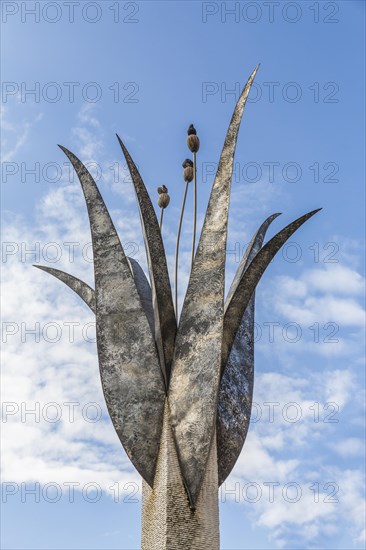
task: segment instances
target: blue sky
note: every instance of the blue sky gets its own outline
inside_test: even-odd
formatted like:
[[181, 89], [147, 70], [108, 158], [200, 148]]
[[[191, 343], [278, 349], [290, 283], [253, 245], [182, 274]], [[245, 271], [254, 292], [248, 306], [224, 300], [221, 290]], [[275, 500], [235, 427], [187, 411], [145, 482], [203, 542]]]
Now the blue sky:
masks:
[[[364, 130], [364, 2], [318, 2], [112, 2], [75, 2], [73, 15], [67, 2], [2, 2], [2, 78], [3, 362], [3, 517], [2, 544], [5, 549], [138, 549], [141, 502], [128, 502], [140, 480], [128, 462], [108, 418], [100, 386], [91, 313], [69, 290], [31, 267], [32, 263], [47, 264], [73, 273], [93, 285], [89, 227], [81, 190], [57, 144], [65, 145], [91, 167], [127, 251], [146, 266], [133, 191], [114, 133], [118, 132], [136, 162], [154, 201], [157, 185], [166, 184], [172, 199], [164, 219], [164, 235], [169, 265], [172, 274], [177, 221], [184, 186], [181, 163], [188, 155], [185, 130], [193, 121], [202, 143], [198, 155], [199, 223], [201, 227], [214, 173], [237, 94], [258, 61], [262, 64], [245, 111], [238, 144], [232, 190], [226, 280], [230, 283], [244, 248], [261, 222], [273, 212], [283, 212], [268, 233], [272, 234], [300, 215], [319, 206], [324, 208], [295, 235], [270, 266], [257, 291], [255, 412], [245, 447], [234, 470], [220, 494], [222, 549], [347, 549], [364, 547], [364, 362], [363, 339], [365, 139]], [[192, 217], [190, 193], [184, 224], [180, 271], [180, 301], [188, 279]], [[70, 323], [76, 323], [74, 337], [70, 338]], [[69, 484], [76, 484], [73, 503]], [[76, 403], [72, 419], [68, 403]], [[101, 491], [93, 502], [93, 486]], [[40, 498], [27, 494], [33, 486]], [[35, 415], [26, 414], [26, 407], [36, 409]]]

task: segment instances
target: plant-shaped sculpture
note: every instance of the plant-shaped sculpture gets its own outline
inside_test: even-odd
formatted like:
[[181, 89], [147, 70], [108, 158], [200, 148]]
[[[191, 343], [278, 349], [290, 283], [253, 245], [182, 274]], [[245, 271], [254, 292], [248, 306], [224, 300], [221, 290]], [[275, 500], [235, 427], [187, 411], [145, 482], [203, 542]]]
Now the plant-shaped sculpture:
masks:
[[141, 176], [125, 146], [117, 136], [131, 174], [139, 206], [149, 268], [150, 283], [137, 261], [126, 257], [108, 211], [92, 177], [78, 158], [61, 146], [77, 173], [84, 193], [90, 222], [94, 256], [95, 290], [73, 276], [49, 267], [37, 266], [58, 278], [77, 293], [96, 315], [97, 343], [101, 377], [105, 399], [115, 429], [130, 459], [143, 478], [142, 544], [143, 550], [201, 549], [214, 550], [219, 548], [218, 489], [230, 473], [243, 447], [250, 419], [253, 387], [254, 347], [254, 293], [259, 280], [272, 259], [289, 237], [318, 210], [308, 213], [287, 226], [263, 246], [264, 237], [269, 224], [280, 214], [275, 214], [266, 219], [252, 239], [240, 264], [228, 295], [224, 302], [225, 264], [229, 200], [235, 149], [241, 120], [250, 89], [258, 68], [251, 75], [236, 104], [223, 147], [190, 277], [178, 328], [175, 314], [163, 242], [157, 217]]

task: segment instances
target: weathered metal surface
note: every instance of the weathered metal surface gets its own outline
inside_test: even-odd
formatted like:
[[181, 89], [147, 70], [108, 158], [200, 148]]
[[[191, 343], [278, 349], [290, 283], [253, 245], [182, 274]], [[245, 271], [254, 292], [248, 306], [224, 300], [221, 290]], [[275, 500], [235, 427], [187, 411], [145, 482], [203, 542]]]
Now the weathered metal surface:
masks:
[[[95, 295], [95, 291], [87, 284], [74, 276], [62, 271], [47, 266], [33, 265], [36, 267], [52, 275], [64, 283], [80, 297], [89, 307], [94, 313], [96, 312]], [[152, 334], [154, 334], [154, 319], [151, 288], [143, 270], [137, 261], [129, 257], [127, 259], [131, 269], [139, 296], [150, 326]]]
[[171, 415], [171, 423], [175, 439], [183, 477], [192, 508], [194, 508], [201, 485], [215, 428], [218, 391], [221, 367], [221, 349], [224, 309], [224, 276], [226, 251], [228, 209], [234, 156], [238, 133], [246, 101], [257, 70], [255, 69], [246, 84], [236, 105], [227, 133], [212, 191], [183, 306], [176, 342], [169, 393], [169, 403]]
[[[252, 296], [243, 316], [226, 364], [222, 364], [222, 379], [220, 384], [217, 415], [217, 427], [218, 476], [219, 486], [223, 483], [233, 468], [243, 446], [248, 431], [251, 412], [254, 376], [254, 323], [255, 291]], [[249, 244], [237, 270], [235, 277], [229, 291], [225, 304], [226, 309], [246, 269], [262, 246], [266, 231], [271, 223], [280, 214], [276, 213], [266, 219], [254, 236]]]
[[244, 444], [249, 426], [251, 412], [254, 376], [254, 341], [253, 337], [254, 327], [254, 310], [255, 296], [253, 293], [236, 335], [232, 349], [227, 362], [220, 386], [217, 415], [218, 474], [218, 482], [219, 486], [224, 482], [234, 466]]
[[258, 283], [264, 272], [273, 258], [282, 246], [300, 226], [321, 209], [317, 209], [308, 213], [291, 223], [273, 237], [256, 255], [246, 270], [237, 287], [233, 294], [225, 312], [222, 353], [222, 362], [225, 363], [228, 359], [233, 343], [245, 310]]
[[129, 457], [136, 468], [149, 485], [153, 483], [162, 427], [165, 392], [164, 385], [154, 341], [146, 315], [142, 307], [130, 267], [105, 204], [93, 179], [85, 167], [76, 156], [66, 149], [62, 147], [77, 173], [85, 196], [91, 228], [94, 258], [96, 309], [96, 327], [99, 364], [104, 394], [111, 419], [118, 435]]
[[132, 270], [132, 272], [136, 286], [141, 302], [143, 308], [147, 317], [150, 327], [153, 337], [155, 333], [154, 322], [154, 315], [152, 299], [152, 293], [150, 285], [148, 280], [143, 270], [140, 265], [134, 258], [128, 257], [128, 260]]
[[[226, 298], [224, 310], [226, 311], [231, 300], [247, 267], [261, 248], [264, 240], [265, 235], [270, 225], [281, 213], [275, 213], [268, 217], [261, 225], [250, 241], [240, 262]], [[224, 331], [225, 329], [225, 316], [224, 318]]]
[[95, 295], [95, 291], [88, 285], [84, 282], [77, 278], [67, 273], [57, 269], [51, 268], [47, 266], [34, 265], [34, 267], [42, 270], [52, 275], [61, 281], [76, 293], [89, 307], [94, 314], [96, 312]]
[[141, 176], [129, 153], [117, 134], [118, 140], [126, 160], [135, 189], [138, 202], [150, 276], [153, 300], [155, 327], [155, 338], [161, 366], [165, 379], [166, 388], [169, 384], [170, 376], [177, 326], [165, 253], [161, 233], [155, 211]]

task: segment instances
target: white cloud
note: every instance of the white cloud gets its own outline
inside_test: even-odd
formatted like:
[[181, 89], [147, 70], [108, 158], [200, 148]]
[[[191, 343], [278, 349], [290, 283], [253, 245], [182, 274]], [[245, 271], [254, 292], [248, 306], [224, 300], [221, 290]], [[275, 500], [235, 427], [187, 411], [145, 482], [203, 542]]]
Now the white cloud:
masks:
[[2, 162], [13, 162], [19, 151], [27, 144], [30, 132], [34, 125], [42, 119], [42, 113], [38, 113], [31, 121], [27, 120], [23, 120], [21, 123], [15, 124], [8, 121], [8, 110], [6, 106], [2, 105], [1, 108], [1, 123], [3, 131], [2, 138]]
[[365, 280], [357, 270], [337, 264], [326, 264], [316, 269], [304, 270], [296, 279], [289, 276], [278, 276], [270, 283], [271, 289], [265, 294], [270, 302], [270, 308], [282, 315], [289, 321], [294, 321], [303, 325], [308, 326], [315, 322], [325, 324], [331, 322], [335, 323], [341, 327], [363, 327], [365, 322], [365, 312], [359, 300], [365, 287]]
[[97, 104], [93, 103], [89, 103], [84, 105], [77, 114], [77, 125], [71, 130], [73, 147], [65, 146], [79, 157], [89, 170], [98, 185], [102, 184], [106, 184], [116, 193], [123, 196], [125, 205], [127, 203], [134, 204], [135, 198], [130, 174], [121, 152], [118, 158], [111, 158], [109, 154], [105, 152], [104, 143], [105, 138], [103, 129], [97, 117]]
[[333, 450], [338, 454], [344, 458], [353, 457], [360, 457], [364, 456], [365, 452], [365, 443], [362, 439], [353, 437], [348, 437], [330, 445]]
[[345, 266], [338, 264], [329, 264], [325, 264], [325, 269], [314, 269], [306, 271], [303, 276], [304, 283], [308, 285], [311, 290], [328, 293], [335, 293], [353, 295], [362, 295], [365, 289], [365, 280], [358, 272]]
[[[343, 439], [343, 428], [341, 423], [328, 423], [325, 415], [329, 412], [322, 407], [329, 400], [339, 404], [337, 415], [338, 420], [345, 406], [356, 400], [354, 376], [346, 370], [333, 372], [322, 372], [306, 378], [292, 377], [270, 372], [257, 375], [254, 397], [254, 401], [261, 411], [260, 420], [252, 424], [243, 450], [232, 473], [221, 490], [224, 501], [230, 498], [242, 503], [256, 525], [267, 528], [274, 547], [283, 548], [311, 548], [328, 547], [327, 538], [332, 539], [340, 532], [348, 532], [356, 547], [362, 544], [362, 531], [364, 524], [361, 511], [365, 505], [362, 493], [363, 477], [361, 470], [356, 468], [344, 472], [336, 466], [337, 456], [333, 453], [327, 456], [327, 450], [318, 443], [332, 441], [331, 448], [344, 456], [360, 456], [360, 440], [353, 438]], [[301, 414], [297, 422], [286, 421], [286, 405], [296, 403]], [[258, 502], [247, 502], [253, 497], [245, 488], [255, 484], [254, 498], [259, 494]], [[347, 518], [347, 527], [343, 522], [343, 518]], [[293, 417], [294, 407], [288, 416]]]
[[326, 401], [331, 402], [337, 403], [339, 407], [343, 407], [350, 397], [355, 387], [352, 373], [348, 371], [336, 369], [332, 371], [330, 376], [326, 378], [325, 387], [325, 397]]

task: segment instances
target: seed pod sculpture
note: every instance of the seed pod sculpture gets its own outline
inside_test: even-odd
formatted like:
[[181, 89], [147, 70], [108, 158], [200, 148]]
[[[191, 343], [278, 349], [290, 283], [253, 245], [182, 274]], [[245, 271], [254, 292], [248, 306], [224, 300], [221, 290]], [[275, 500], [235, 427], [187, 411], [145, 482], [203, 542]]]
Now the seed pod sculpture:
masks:
[[193, 163], [190, 159], [186, 159], [183, 163], [182, 165], [184, 170], [183, 171], [183, 176], [185, 181], [189, 183], [190, 182], [193, 180], [194, 176]]
[[169, 205], [170, 201], [170, 196], [169, 198], [168, 190], [165, 185], [164, 185], [160, 187], [159, 186], [157, 190], [159, 194], [158, 200], [158, 204], [160, 208], [164, 209]]
[[[49, 267], [36, 266], [56, 277], [77, 293], [96, 316], [98, 357], [105, 400], [115, 429], [127, 454], [143, 479], [142, 528], [142, 549], [147, 550], [217, 550], [219, 545], [218, 488], [230, 473], [242, 449], [248, 429], [251, 411], [254, 369], [254, 295], [258, 282], [278, 250], [298, 228], [319, 210], [309, 212], [290, 224], [263, 245], [266, 230], [279, 213], [268, 217], [255, 234], [240, 264], [226, 300], [224, 296], [226, 244], [229, 201], [235, 149], [243, 112], [257, 67], [249, 78], [236, 104], [223, 147], [192, 269], [178, 327], [173, 302], [163, 242], [156, 214], [140, 174], [122, 141], [118, 139], [130, 171], [140, 211], [149, 269], [149, 281], [137, 262], [126, 256], [106, 206], [90, 173], [74, 154], [62, 147], [78, 175], [87, 205], [93, 244], [95, 281], [95, 290], [76, 277]], [[191, 170], [186, 180], [193, 178], [193, 164], [189, 160], [184, 170]]]
[[158, 199], [158, 206], [160, 207], [161, 211], [159, 227], [160, 227], [160, 231], [162, 230], [163, 218], [164, 211], [170, 203], [170, 196], [169, 196], [167, 187], [164, 185], [157, 188], [158, 194], [159, 194]]
[[188, 135], [187, 139], [187, 143], [189, 150], [193, 153], [197, 153], [199, 149], [200, 143], [196, 130], [193, 125], [194, 124], [191, 124], [188, 129], [187, 133]]

